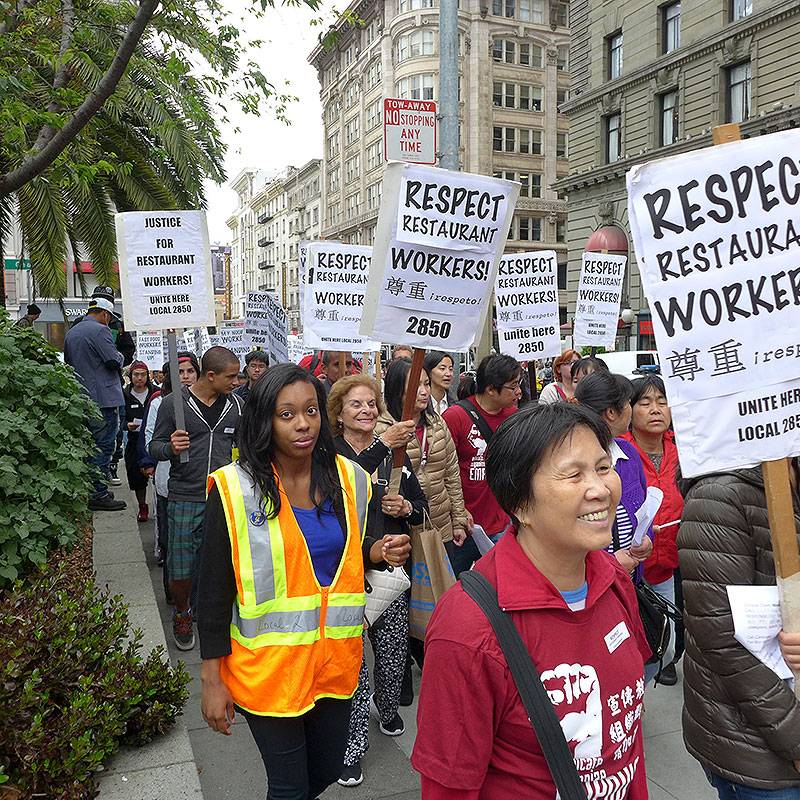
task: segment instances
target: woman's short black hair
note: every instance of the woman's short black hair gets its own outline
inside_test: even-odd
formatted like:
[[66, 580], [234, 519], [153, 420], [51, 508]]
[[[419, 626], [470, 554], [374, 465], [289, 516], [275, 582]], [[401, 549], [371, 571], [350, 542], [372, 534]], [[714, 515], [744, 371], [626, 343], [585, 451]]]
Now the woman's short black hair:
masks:
[[652, 390], [663, 395], [666, 399], [666, 392], [663, 380], [659, 375], [648, 375], [643, 377], [637, 378], [631, 382], [633, 391], [630, 404], [634, 405]]
[[604, 450], [609, 451], [612, 439], [609, 428], [603, 420], [591, 410], [575, 404], [565, 403], [549, 404], [530, 404], [511, 416], [500, 425], [488, 445], [486, 457], [486, 476], [488, 484], [501, 508], [517, 523], [516, 512], [534, 503], [532, 479], [550, 449], [560, 446], [578, 427], [585, 427], [593, 433]]
[[476, 374], [476, 394], [484, 394], [490, 387], [500, 391], [505, 384], [519, 375], [521, 368], [519, 362], [509, 355], [492, 354], [483, 358], [478, 366]]
[[595, 356], [586, 356], [572, 363], [570, 372], [573, 382], [579, 372], [586, 372], [590, 369], [592, 373], [602, 371], [609, 372], [609, 369], [605, 361]]
[[[411, 369], [412, 360], [405, 358], [399, 358], [391, 361], [387, 369], [384, 381], [384, 398], [386, 406], [391, 416], [398, 421], [402, 418], [406, 381]], [[429, 405], [423, 410], [420, 416], [420, 423], [427, 427], [433, 420], [433, 415]], [[423, 373], [430, 379], [429, 371], [423, 367]]]
[[615, 374], [604, 371], [598, 371], [583, 378], [577, 385], [575, 389], [575, 397], [580, 404], [589, 408], [601, 416], [608, 408], [620, 413], [626, 405], [630, 405], [633, 389], [631, 381], [623, 375]]
[[423, 367], [428, 374], [445, 358], [451, 359], [451, 364], [455, 364], [453, 357], [448, 353], [441, 351], [431, 351], [425, 355]]

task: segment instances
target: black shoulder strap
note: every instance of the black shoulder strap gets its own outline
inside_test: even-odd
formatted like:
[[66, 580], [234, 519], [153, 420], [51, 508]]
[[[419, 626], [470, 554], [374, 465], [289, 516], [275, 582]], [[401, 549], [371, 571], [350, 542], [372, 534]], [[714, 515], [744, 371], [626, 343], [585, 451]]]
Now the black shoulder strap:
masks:
[[487, 445], [493, 436], [493, 432], [475, 404], [468, 399], [464, 399], [454, 404], [465, 410], [471, 418], [478, 429]]
[[499, 606], [496, 593], [490, 582], [482, 575], [473, 570], [464, 572], [460, 576], [463, 589], [479, 606], [490, 622], [499, 642], [526, 711], [550, 770], [561, 800], [586, 800], [587, 795], [579, 776], [560, 724], [537, 670], [512, 619]]

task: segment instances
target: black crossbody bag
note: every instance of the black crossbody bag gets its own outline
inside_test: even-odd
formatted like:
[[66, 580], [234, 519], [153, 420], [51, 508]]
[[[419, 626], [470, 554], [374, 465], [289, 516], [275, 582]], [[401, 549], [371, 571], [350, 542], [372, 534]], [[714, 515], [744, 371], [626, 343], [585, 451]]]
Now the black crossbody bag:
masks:
[[470, 417], [479, 431], [485, 442], [488, 445], [493, 436], [493, 432], [488, 423], [482, 415], [477, 407], [470, 400], [466, 399], [460, 401], [455, 404], [463, 409]]
[[520, 635], [510, 616], [499, 607], [495, 589], [485, 577], [473, 570], [462, 573], [460, 578], [463, 589], [479, 606], [490, 622], [507, 662], [525, 709], [553, 778], [561, 800], [586, 800], [587, 796], [554, 709], [541, 680], [540, 676]]

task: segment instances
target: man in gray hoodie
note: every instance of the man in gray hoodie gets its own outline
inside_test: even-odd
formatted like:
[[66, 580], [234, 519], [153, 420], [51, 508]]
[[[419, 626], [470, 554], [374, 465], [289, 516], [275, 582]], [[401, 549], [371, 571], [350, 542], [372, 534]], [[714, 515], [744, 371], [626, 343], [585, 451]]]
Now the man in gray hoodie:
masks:
[[[243, 406], [241, 399], [232, 393], [238, 384], [239, 360], [233, 352], [223, 347], [211, 347], [201, 358], [201, 376], [194, 385], [172, 393], [163, 401], [158, 411], [153, 437], [149, 446], [150, 455], [158, 461], [171, 461], [167, 508], [169, 535], [167, 562], [171, 594], [174, 601], [173, 636], [176, 646], [182, 650], [191, 650], [194, 646], [193, 618], [190, 603], [202, 540], [203, 519], [205, 510], [207, 477], [211, 472], [231, 462], [233, 445]], [[178, 398], [184, 403], [185, 429], [177, 429], [174, 406]], [[188, 450], [189, 458], [184, 464], [180, 460], [180, 454]]]

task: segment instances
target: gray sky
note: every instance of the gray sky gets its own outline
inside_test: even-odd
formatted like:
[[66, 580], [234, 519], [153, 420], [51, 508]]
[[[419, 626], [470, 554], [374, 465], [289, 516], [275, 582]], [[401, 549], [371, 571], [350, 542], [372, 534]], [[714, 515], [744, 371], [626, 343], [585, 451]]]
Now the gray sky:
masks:
[[[316, 43], [322, 27], [308, 24], [315, 16], [308, 8], [279, 7], [268, 11], [261, 21], [248, 16], [245, 29], [248, 39], [264, 39], [264, 44], [254, 54], [264, 73], [279, 90], [301, 98], [289, 107], [287, 115], [292, 122], [289, 126], [276, 120], [273, 113], [267, 111], [260, 117], [243, 114], [233, 100], [228, 105], [231, 124], [223, 126], [222, 131], [228, 150], [225, 164], [229, 182], [242, 168], [251, 167], [274, 171], [288, 165], [300, 166], [308, 160], [322, 155], [322, 123], [317, 74], [306, 59]], [[236, 194], [224, 185], [220, 187], [209, 181], [207, 187], [209, 234], [212, 243], [228, 244], [230, 234], [225, 221], [236, 208]], [[229, 0], [233, 19], [239, 19], [251, 0]], [[331, 8], [332, 2], [326, 0], [325, 6]], [[237, 134], [234, 129], [237, 125], [241, 130]]]

